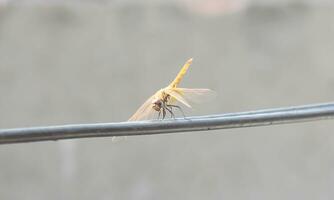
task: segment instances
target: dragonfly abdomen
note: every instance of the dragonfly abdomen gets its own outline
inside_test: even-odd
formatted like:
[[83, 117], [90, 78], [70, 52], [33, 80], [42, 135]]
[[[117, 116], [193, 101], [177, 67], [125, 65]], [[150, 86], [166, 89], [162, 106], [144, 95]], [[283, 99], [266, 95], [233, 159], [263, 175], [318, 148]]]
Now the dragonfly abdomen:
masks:
[[188, 69], [191, 64], [193, 59], [192, 58], [188, 60], [184, 65], [176, 77], [169, 86], [170, 87], [174, 88], [178, 86], [178, 84], [179, 84], [186, 73]]

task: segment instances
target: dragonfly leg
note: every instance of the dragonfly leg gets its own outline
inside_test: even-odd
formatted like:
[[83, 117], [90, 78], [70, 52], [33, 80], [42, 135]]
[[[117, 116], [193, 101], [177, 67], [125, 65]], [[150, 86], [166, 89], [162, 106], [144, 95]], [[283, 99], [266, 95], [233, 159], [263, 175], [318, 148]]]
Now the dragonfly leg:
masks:
[[179, 109], [185, 119], [186, 117], [181, 107], [176, 105], [167, 105], [167, 107], [173, 108], [174, 107]]
[[172, 111], [172, 107], [168, 108], [166, 105], [166, 109], [170, 114], [173, 119], [175, 119], [175, 116], [173, 112]]
[[161, 109], [158, 113], [158, 121], [160, 119], [161, 111]]
[[165, 119], [166, 113], [166, 112], [165, 108], [162, 108], [162, 112], [163, 116], [162, 119]]

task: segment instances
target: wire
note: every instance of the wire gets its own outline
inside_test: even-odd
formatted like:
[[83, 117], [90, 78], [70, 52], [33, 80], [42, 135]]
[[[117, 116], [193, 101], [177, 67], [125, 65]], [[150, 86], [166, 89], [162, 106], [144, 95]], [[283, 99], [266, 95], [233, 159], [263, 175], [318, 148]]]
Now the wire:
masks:
[[131, 122], [109, 123], [86, 124], [66, 125], [24, 128], [0, 129], [0, 144], [43, 141], [50, 140], [55, 140], [79, 138], [96, 137], [119, 136], [149, 135], [182, 132], [204, 131], [209, 130], [237, 128], [245, 127], [264, 126], [279, 124], [302, 122], [320, 120], [334, 118], [334, 102], [311, 105], [298, 106], [283, 108], [270, 109], [246, 112], [232, 113], [216, 115], [190, 117], [164, 120], [158, 120]]

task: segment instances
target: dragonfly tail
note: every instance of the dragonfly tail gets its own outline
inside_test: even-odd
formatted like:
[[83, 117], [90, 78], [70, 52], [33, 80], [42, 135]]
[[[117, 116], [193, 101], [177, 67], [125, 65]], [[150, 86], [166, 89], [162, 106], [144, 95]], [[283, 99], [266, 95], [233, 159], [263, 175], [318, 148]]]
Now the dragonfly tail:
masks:
[[184, 65], [180, 71], [177, 75], [176, 77], [169, 86], [170, 87], [174, 88], [178, 86], [178, 84], [179, 84], [186, 73], [193, 60], [191, 57]]

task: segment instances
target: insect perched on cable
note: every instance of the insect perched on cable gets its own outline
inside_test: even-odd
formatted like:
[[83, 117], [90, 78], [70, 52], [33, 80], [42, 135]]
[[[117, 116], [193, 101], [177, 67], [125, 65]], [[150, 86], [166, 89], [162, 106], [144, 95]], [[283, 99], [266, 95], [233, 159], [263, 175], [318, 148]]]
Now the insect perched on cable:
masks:
[[190, 108], [191, 108], [190, 102], [195, 102], [202, 99], [207, 96], [212, 96], [209, 94], [213, 94], [213, 91], [209, 89], [199, 89], [179, 88], [178, 86], [182, 79], [186, 73], [193, 60], [191, 57], [184, 65], [176, 77], [167, 87], [163, 88], [158, 91], [153, 95], [132, 115], [129, 121], [136, 121], [150, 119], [158, 112], [158, 119], [162, 118], [163, 119], [166, 117], [167, 111], [173, 119], [175, 116], [173, 109], [178, 109], [182, 114], [185, 117], [184, 113], [181, 107], [175, 103], [179, 103], [178, 102]]

